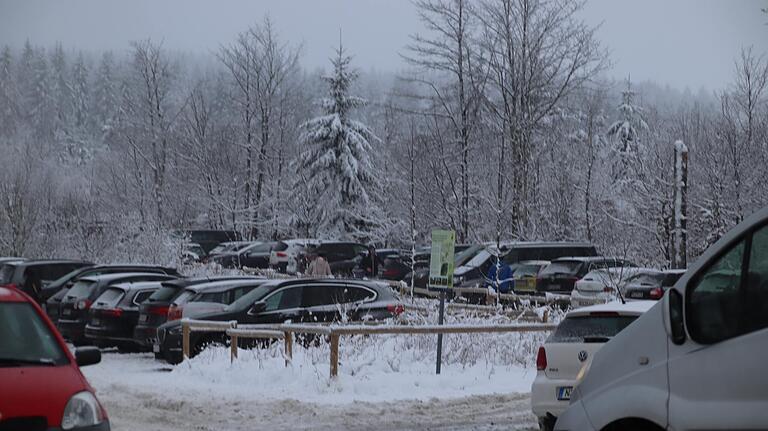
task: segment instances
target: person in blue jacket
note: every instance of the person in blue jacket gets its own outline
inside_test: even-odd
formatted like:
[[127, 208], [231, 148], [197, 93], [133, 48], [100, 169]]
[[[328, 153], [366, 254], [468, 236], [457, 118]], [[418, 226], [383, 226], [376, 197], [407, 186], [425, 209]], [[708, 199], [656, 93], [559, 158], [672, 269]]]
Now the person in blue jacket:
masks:
[[499, 268], [500, 269], [498, 278], [499, 288], [496, 290], [497, 278], [497, 270], [496, 257], [492, 257], [491, 264], [486, 277], [485, 287], [490, 287], [501, 293], [509, 293], [511, 289], [512, 278], [513, 272], [511, 266], [503, 262], [500, 263]]

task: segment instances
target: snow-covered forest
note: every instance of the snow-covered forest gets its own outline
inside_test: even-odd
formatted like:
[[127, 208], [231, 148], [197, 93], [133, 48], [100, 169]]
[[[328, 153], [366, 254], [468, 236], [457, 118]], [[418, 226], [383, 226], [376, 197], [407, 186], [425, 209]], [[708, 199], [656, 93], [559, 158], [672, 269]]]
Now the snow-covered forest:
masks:
[[[211, 54], [190, 54], [166, 49], [159, 40], [143, 40], [106, 52], [83, 52], [75, 46], [0, 46], [0, 254], [149, 262], [167, 258], [170, 231], [185, 228], [236, 229], [249, 238], [346, 237], [387, 247], [426, 243], [433, 228], [456, 229], [458, 242], [510, 240], [592, 240], [603, 253], [630, 256], [643, 265], [683, 266], [743, 218], [768, 202], [768, 60], [747, 46], [732, 55], [733, 80], [716, 93], [680, 91], [651, 82], [606, 79], [612, 59], [591, 28], [578, 18], [580, 4], [568, 1], [462, 0], [417, 0], [420, 17], [428, 31], [414, 36], [400, 51], [409, 66], [398, 74], [371, 72], [343, 47], [344, 32], [324, 71], [302, 68], [302, 47], [288, 42], [265, 17]], [[675, 141], [688, 148], [688, 176], [684, 203], [676, 189]], [[682, 205], [683, 224], [673, 216]]]

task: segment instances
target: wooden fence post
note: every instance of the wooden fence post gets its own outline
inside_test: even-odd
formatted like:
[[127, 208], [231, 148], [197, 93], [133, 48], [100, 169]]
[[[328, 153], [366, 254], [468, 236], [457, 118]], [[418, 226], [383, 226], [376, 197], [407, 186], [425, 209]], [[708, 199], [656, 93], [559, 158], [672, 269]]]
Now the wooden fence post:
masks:
[[292, 354], [293, 338], [291, 332], [285, 331], [284, 334], [284, 346], [285, 366], [287, 367], [292, 361]]
[[182, 344], [183, 360], [188, 360], [190, 356], [190, 330], [188, 321], [185, 319], [181, 321], [182, 327]]
[[239, 358], [238, 357], [238, 336], [236, 335], [232, 335], [230, 336], [231, 342], [231, 363], [233, 363], [235, 359]]
[[336, 378], [338, 374], [339, 345], [339, 335], [332, 332], [330, 336], [330, 374], [331, 378]]

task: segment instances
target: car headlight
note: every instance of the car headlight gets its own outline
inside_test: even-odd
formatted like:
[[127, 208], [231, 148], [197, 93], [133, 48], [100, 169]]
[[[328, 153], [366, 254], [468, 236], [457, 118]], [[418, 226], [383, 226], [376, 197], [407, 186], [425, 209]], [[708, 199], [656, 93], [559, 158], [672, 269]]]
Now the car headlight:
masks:
[[66, 405], [63, 416], [61, 426], [63, 430], [70, 430], [82, 427], [87, 427], [96, 425], [100, 423], [104, 420], [101, 409], [98, 402], [92, 393], [87, 391], [83, 391], [72, 396]]

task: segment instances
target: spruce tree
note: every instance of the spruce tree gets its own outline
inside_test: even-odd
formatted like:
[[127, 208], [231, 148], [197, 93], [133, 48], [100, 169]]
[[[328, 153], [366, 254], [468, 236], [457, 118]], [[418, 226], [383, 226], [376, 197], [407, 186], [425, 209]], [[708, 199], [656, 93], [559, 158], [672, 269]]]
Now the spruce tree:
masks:
[[317, 210], [318, 218], [317, 232], [323, 236], [334, 238], [349, 237], [360, 240], [370, 239], [370, 233], [377, 222], [379, 212], [371, 193], [378, 187], [371, 160], [372, 142], [379, 140], [366, 125], [351, 118], [353, 110], [364, 105], [366, 100], [350, 94], [351, 86], [358, 75], [350, 66], [351, 59], [340, 44], [332, 61], [333, 75], [322, 78], [329, 85], [329, 97], [322, 99], [320, 104], [325, 114], [301, 125], [300, 141], [307, 148], [299, 157], [299, 169], [307, 181], [308, 192]]

